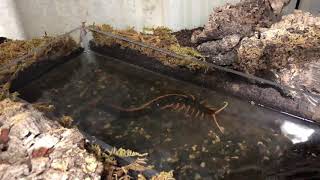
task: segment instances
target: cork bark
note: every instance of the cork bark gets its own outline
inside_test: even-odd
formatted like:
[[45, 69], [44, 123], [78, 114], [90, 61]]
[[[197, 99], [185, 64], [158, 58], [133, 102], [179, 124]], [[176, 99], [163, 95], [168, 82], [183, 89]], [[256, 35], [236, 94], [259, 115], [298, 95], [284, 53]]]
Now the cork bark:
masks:
[[6, 99], [0, 102], [0, 160], [0, 179], [4, 179], [8, 180], [13, 179], [100, 179], [103, 168], [102, 163], [97, 160], [94, 155], [88, 153], [84, 148], [84, 136], [76, 129], [68, 129], [64, 128], [56, 122], [48, 119], [41, 113], [28, 104], [20, 102], [14, 102], [8, 99]]

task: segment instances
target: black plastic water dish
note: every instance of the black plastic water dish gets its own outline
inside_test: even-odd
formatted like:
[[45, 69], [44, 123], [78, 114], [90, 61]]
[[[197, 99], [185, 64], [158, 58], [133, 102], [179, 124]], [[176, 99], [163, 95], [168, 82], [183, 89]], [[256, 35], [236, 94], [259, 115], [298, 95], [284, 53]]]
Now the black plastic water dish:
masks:
[[298, 99], [294, 99], [284, 96], [282, 92], [275, 88], [262, 86], [258, 84], [254, 84], [247, 80], [238, 76], [218, 71], [203, 72], [195, 71], [194, 72], [182, 67], [177, 67], [175, 68], [164, 65], [158, 60], [154, 58], [146, 56], [138, 52], [138, 51], [127, 48], [121, 48], [118, 46], [97, 46], [94, 41], [90, 41], [90, 49], [94, 51], [126, 62], [132, 64], [145, 68], [149, 70], [169, 76], [180, 80], [189, 82], [210, 89], [221, 91], [248, 101], [253, 101], [256, 103], [264, 105], [265, 107], [269, 107], [275, 110], [289, 113], [303, 118], [313, 120], [316, 110], [305, 96]]
[[84, 48], [78, 48], [72, 52], [68, 55], [67, 56], [61, 55], [63, 56], [56, 55], [48, 57], [43, 57], [43, 58], [38, 60], [38, 61], [27, 68], [20, 72], [19, 73], [16, 78], [11, 81], [11, 83], [10, 92], [14, 92], [17, 91], [29, 83], [45, 74], [54, 68], [66, 62], [79, 55], [83, 52]]
[[[56, 116], [66, 114], [73, 118], [78, 128], [84, 131], [89, 142], [100, 145], [103, 150], [109, 150], [113, 147], [128, 149], [142, 153], [148, 153], [148, 163], [154, 166], [156, 171], [165, 171], [174, 170], [174, 175], [179, 179], [189, 179], [197, 174], [209, 179], [219, 173], [229, 169], [231, 174], [225, 174], [226, 179], [247, 179], [288, 178], [292, 175], [302, 177], [316, 177], [312, 171], [320, 172], [319, 167], [313, 164], [315, 158], [320, 157], [319, 145], [319, 126], [273, 111], [258, 106], [254, 106], [238, 98], [233, 97], [226, 93], [200, 87], [188, 82], [178, 80], [167, 75], [163, 75], [134, 64], [90, 51], [86, 51], [72, 60], [52, 70], [23, 88], [19, 92], [21, 97], [30, 101], [29, 91], [34, 100], [31, 102], [46, 102], [53, 105], [56, 109], [51, 113]], [[206, 100], [209, 105], [218, 106], [224, 101], [229, 102], [229, 106], [219, 115], [218, 119], [226, 131], [225, 135], [219, 135], [208, 119], [191, 118], [183, 112], [162, 110], [157, 106], [150, 112], [137, 117], [130, 117], [110, 111], [110, 105], [125, 107], [138, 107], [155, 98], [169, 93], [186, 93], [194, 95], [198, 101]], [[118, 159], [120, 166], [130, 164], [130, 158]], [[295, 162], [307, 165], [305, 169], [298, 168]], [[150, 177], [156, 172], [149, 172], [145, 176]], [[188, 171], [184, 171], [183, 167], [190, 167]], [[166, 98], [165, 102], [169, 103], [173, 101]], [[202, 74], [194, 73], [194, 77]], [[289, 173], [283, 173], [282, 168]]]

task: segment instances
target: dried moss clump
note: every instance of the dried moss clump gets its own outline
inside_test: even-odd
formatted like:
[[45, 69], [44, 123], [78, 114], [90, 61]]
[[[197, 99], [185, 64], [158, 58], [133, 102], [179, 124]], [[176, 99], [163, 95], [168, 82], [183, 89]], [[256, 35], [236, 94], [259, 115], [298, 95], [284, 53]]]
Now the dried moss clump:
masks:
[[46, 36], [41, 38], [23, 41], [19, 40], [8, 41], [4, 43], [0, 44], [0, 95], [1, 99], [9, 96], [8, 90], [10, 89], [10, 82], [22, 71], [27, 68], [31, 65], [36, 62], [47, 58], [51, 56], [66, 56], [70, 54], [79, 47], [75, 41], [71, 37], [67, 36], [63, 37], [50, 37]]
[[[101, 31], [107, 32], [126, 37], [136, 41], [145, 43], [160, 48], [171, 51], [183, 56], [190, 56], [198, 58], [202, 57], [200, 53], [196, 50], [190, 47], [183, 47], [179, 45], [178, 41], [170, 29], [163, 27], [159, 27], [152, 29], [147, 29], [142, 33], [136, 31], [132, 28], [123, 30], [117, 30], [109, 25], [102, 24], [104, 25], [92, 26], [92, 27]], [[99, 33], [93, 33], [94, 40], [97, 45], [104, 46], [109, 46], [120, 45], [121, 48], [128, 48], [136, 50], [143, 54], [148, 56], [153, 57], [159, 60], [164, 64], [171, 67], [178, 67], [176, 66], [186, 67], [191, 70], [195, 70], [205, 68], [202, 64], [186, 59], [180, 59], [174, 58], [165, 54], [146, 48], [106, 36]]]
[[[147, 161], [147, 153], [142, 154], [129, 150], [121, 148], [119, 149], [114, 148], [109, 151], [104, 152], [99, 145], [95, 144], [91, 144], [87, 143], [86, 146], [88, 151], [94, 153], [99, 160], [103, 162], [104, 166], [104, 178], [109, 180], [126, 179], [136, 179], [143, 180], [147, 179], [142, 174], [148, 170], [152, 170], [153, 166], [148, 166]], [[150, 179], [155, 180], [174, 180], [173, 171], [168, 172], [162, 172], [158, 174], [154, 175], [155, 176]], [[119, 158], [128, 158], [128, 157], [133, 159], [133, 161], [129, 163], [125, 164], [122, 162], [118, 162]]]
[[133, 150], [127, 150], [122, 148], [118, 149], [114, 148], [110, 151], [107, 152], [111, 155], [114, 155], [120, 157], [144, 157], [148, 155], [147, 153], [141, 154], [137, 152], [131, 151]]
[[55, 52], [63, 50], [65, 52], [67, 52], [71, 50], [76, 47], [76, 42], [69, 37], [60, 38], [58, 39], [54, 37], [45, 36], [41, 38], [37, 38], [29, 40], [11, 40], [4, 43], [0, 44], [0, 64], [6, 63], [17, 58], [32, 52], [35, 48], [40, 48], [38, 47], [49, 45], [48, 48], [45, 49], [41, 51], [42, 55], [54, 54]]
[[175, 178], [173, 176], [173, 171], [168, 171], [170, 172], [162, 172], [159, 174], [151, 178], [153, 179], [150, 180], [174, 180]]

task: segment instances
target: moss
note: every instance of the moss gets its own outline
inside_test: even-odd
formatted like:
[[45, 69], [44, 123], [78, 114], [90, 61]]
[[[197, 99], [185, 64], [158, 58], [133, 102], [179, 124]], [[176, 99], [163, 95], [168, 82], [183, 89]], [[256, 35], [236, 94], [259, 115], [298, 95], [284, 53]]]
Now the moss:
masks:
[[[79, 47], [75, 41], [69, 36], [61, 38], [51, 37], [45, 36], [45, 37], [29, 40], [18, 40], [8, 41], [4, 43], [0, 44], [0, 64], [2, 68], [0, 71], [0, 100], [11, 96], [10, 95], [9, 90], [11, 81], [22, 71], [43, 58], [55, 55], [67, 55], [75, 49]], [[21, 58], [18, 63], [17, 58]], [[37, 51], [33, 51], [37, 48]]]
[[47, 103], [38, 102], [40, 103], [36, 103], [32, 104], [33, 107], [42, 112], [47, 112], [45, 113], [53, 112], [55, 109], [56, 108], [52, 105]]
[[[198, 58], [202, 57], [198, 51], [190, 47], [183, 47], [179, 45], [178, 41], [170, 29], [164, 27], [150, 28], [144, 28], [142, 33], [136, 31], [132, 28], [121, 30], [117, 30], [109, 25], [104, 24], [97, 26], [90, 26], [93, 28], [97, 29], [101, 31], [107, 32], [126, 37], [130, 39], [150, 45], [163, 49], [171, 51], [183, 56], [189, 56]], [[203, 69], [207, 68], [205, 66], [199, 63], [185, 59], [178, 59], [159, 52], [155, 52], [154, 50], [148, 48], [144, 48], [140, 46], [120, 40], [105, 36], [99, 33], [94, 32], [93, 35], [95, 43], [101, 46], [109, 46], [118, 45], [122, 48], [128, 48], [136, 50], [145, 55], [155, 58], [160, 61], [164, 64], [169, 66], [174, 67], [180, 66], [185, 67], [191, 70]]]
[[59, 122], [63, 127], [67, 128], [71, 128], [74, 121], [72, 117], [70, 116], [64, 116], [66, 115], [62, 116], [62, 117]]
[[[131, 175], [136, 174], [134, 179], [142, 179], [140, 180], [147, 179], [141, 174], [147, 170], [152, 170], [154, 166], [148, 166], [146, 156], [149, 154], [142, 154], [135, 152], [131, 150], [120, 148], [119, 149], [113, 148], [112, 150], [104, 152], [100, 146], [96, 144], [91, 144], [87, 143], [85, 146], [87, 150], [95, 155], [99, 161], [102, 161], [104, 166], [104, 175], [105, 179], [121, 179], [132, 178]], [[174, 180], [173, 175], [173, 171], [168, 172], [162, 172], [153, 176], [155, 177], [150, 178], [153, 180]], [[123, 166], [121, 166], [117, 160], [117, 157], [123, 158], [127, 157], [134, 158], [133, 162]]]
[[147, 153], [141, 154], [137, 152], [134, 151], [121, 148], [119, 149], [114, 148], [110, 151], [107, 152], [111, 155], [114, 155], [120, 157], [144, 157], [148, 155]]
[[162, 172], [159, 174], [151, 178], [151, 180], [174, 180], [175, 178], [173, 176], [173, 171], [168, 171], [170, 172]]

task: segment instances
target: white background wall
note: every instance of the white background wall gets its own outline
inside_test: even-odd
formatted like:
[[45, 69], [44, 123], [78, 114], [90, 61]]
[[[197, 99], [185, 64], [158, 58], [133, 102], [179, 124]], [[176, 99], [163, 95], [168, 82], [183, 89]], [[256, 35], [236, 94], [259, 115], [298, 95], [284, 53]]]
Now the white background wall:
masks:
[[[213, 8], [228, 3], [235, 3], [241, 0], [0, 0], [0, 36], [5, 36], [11, 38], [31, 38], [43, 35], [45, 31], [49, 34], [60, 34], [68, 31], [80, 25], [81, 21], [85, 21], [89, 24], [96, 23], [96, 24], [107, 23], [119, 28], [124, 28], [129, 26], [133, 26], [140, 30], [145, 26], [166, 26], [174, 30], [201, 26], [206, 22], [209, 15]], [[314, 1], [318, 1], [318, 6], [313, 5], [309, 7], [320, 7], [320, 1], [316, 0], [304, 0], [301, 2]], [[293, 8], [296, 0], [292, 0], [292, 4], [287, 11], [290, 12]], [[303, 3], [301, 6], [307, 8]]]
[[24, 31], [20, 22], [20, 19], [18, 15], [17, 14], [17, 10], [15, 2], [12, 0], [0, 0], [0, 37], [2, 36], [14, 38], [21, 39], [25, 38]]
[[46, 31], [49, 33], [60, 33], [65, 32], [77, 26], [79, 26], [81, 21], [85, 21], [89, 24], [95, 22], [96, 24], [107, 23], [119, 28], [125, 28], [132, 25], [140, 31], [144, 26], [166, 26], [176, 30], [183, 28], [197, 27], [204, 24], [207, 20], [208, 15], [212, 11], [213, 7], [220, 6], [228, 2], [232, 3], [240, 1], [238, 0], [201, 0], [200, 4], [198, 0], [16, 0], [17, 4], [17, 8], [27, 37], [30, 38], [41, 35]]

